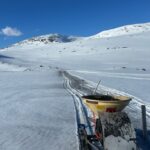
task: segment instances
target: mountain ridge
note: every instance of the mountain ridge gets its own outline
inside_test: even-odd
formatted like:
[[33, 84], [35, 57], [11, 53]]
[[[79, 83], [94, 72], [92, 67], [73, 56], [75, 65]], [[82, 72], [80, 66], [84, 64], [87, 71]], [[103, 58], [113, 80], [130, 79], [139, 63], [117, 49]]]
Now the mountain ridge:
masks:
[[126, 25], [119, 27], [103, 31], [95, 35], [91, 36], [91, 38], [103, 38], [114, 37], [126, 35], [138, 34], [139, 33], [146, 32], [150, 31], [150, 22], [146, 23], [136, 24]]
[[36, 44], [40, 43], [44, 44], [59, 43], [66, 43], [73, 42], [78, 40], [87, 39], [91, 39], [108, 38], [121, 36], [132, 35], [139, 34], [145, 32], [150, 32], [150, 22], [146, 23], [137, 24], [127, 25], [111, 29], [103, 31], [97, 34], [91, 36], [85, 37], [70, 36], [58, 34], [58, 33], [53, 34], [49, 34], [37, 36], [24, 40], [12, 45], [13, 46], [31, 44]]
[[82, 37], [71, 36], [63, 35], [56, 33], [53, 34], [49, 34], [37, 36], [29, 38], [25, 40], [19, 42], [13, 45], [13, 46], [27, 44], [33, 44], [34, 42], [37, 43], [42, 43], [46, 44], [53, 43], [67, 43], [72, 42]]

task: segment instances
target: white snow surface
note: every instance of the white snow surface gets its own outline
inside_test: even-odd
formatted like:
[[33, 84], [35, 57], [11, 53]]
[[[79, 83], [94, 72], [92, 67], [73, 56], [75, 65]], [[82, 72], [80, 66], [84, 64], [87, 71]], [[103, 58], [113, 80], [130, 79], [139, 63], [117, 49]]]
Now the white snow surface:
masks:
[[0, 128], [0, 149], [3, 150], [50, 150], [48, 149], [57, 150], [68, 150], [72, 149], [74, 150], [78, 149], [78, 142], [76, 134], [76, 123], [75, 112], [73, 102], [71, 97], [63, 87], [63, 81], [55, 71], [44, 72], [34, 71], [28, 72], [2, 72], [0, 75], [0, 93], [1, 97], [0, 104], [0, 115], [1, 119]]
[[[106, 144], [105, 142], [106, 146], [105, 149], [108, 150], [112, 150], [110, 149], [117, 150], [121, 150], [119, 149], [124, 150], [131, 150], [134, 148], [133, 147], [132, 144], [128, 144], [128, 142], [120, 137], [115, 137], [112, 135], [111, 135], [106, 138], [105, 139]], [[137, 148], [135, 147], [134, 147], [135, 150]], [[134, 146], [134, 141], [133, 144]], [[116, 143], [118, 144], [113, 144]]]
[[103, 31], [93, 36], [90, 37], [92, 38], [104, 38], [113, 37], [125, 35], [130, 35], [134, 34], [141, 33], [145, 32], [150, 31], [150, 23], [146, 23], [144, 24], [140, 24], [128, 25], [120, 27], [114, 29], [106, 30], [108, 31]]
[[99, 88], [108, 92], [132, 96], [133, 100], [127, 109], [131, 119], [137, 122], [135, 128], [141, 128], [141, 112], [140, 108], [141, 104], [145, 104], [147, 108], [147, 121], [150, 122], [150, 65], [150, 38], [149, 23], [138, 25], [130, 25], [130, 33], [133, 27], [136, 31], [131, 34], [124, 34], [124, 31], [120, 31], [120, 28], [113, 31], [113, 36], [111, 31], [105, 31], [111, 34], [108, 39], [107, 36], [92, 38], [77, 38], [74, 40], [67, 42], [62, 41], [46, 42], [42, 40], [25, 40], [25, 41], [4, 49], [0, 50], [0, 93], [1, 97], [0, 102], [1, 109], [0, 110], [1, 119], [0, 132], [0, 149], [4, 150], [8, 150], [11, 148], [13, 150], [31, 150], [45, 150], [52, 149], [56, 150], [60, 148], [63, 150], [78, 149], [78, 141], [77, 139], [75, 113], [72, 97], [67, 93], [63, 87], [63, 78], [57, 75], [59, 70], [65, 70], [87, 81], [91, 86], [95, 87], [99, 80], [101, 80], [101, 85]]

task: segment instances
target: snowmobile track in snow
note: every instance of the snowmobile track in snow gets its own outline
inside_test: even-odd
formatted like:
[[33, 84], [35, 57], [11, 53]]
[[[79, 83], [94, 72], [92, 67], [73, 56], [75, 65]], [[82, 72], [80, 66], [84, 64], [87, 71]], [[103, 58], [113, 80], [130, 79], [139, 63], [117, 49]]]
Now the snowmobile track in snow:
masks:
[[[69, 93], [70, 94], [72, 95], [74, 103], [74, 105], [76, 113], [77, 127], [77, 131], [80, 144], [79, 148], [81, 149], [79, 150], [87, 150], [80, 145], [82, 145], [80, 139], [81, 139], [80, 134], [80, 129], [82, 125], [84, 125], [87, 133], [87, 135], [94, 135], [92, 126], [90, 121], [89, 120], [87, 111], [83, 103], [82, 102], [81, 96], [78, 91], [72, 88], [70, 84], [70, 80], [65, 77], [64, 76], [65, 80], [64, 83], [64, 87]], [[102, 148], [100, 149], [94, 145], [89, 141], [88, 142], [87, 140], [88, 146], [89, 144], [92, 149], [93, 150], [102, 150]]]

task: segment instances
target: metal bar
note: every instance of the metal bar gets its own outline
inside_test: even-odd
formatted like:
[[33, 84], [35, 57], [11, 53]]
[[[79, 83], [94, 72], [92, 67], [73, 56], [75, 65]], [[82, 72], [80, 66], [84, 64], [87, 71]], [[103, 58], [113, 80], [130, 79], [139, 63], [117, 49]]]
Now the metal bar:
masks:
[[146, 116], [146, 106], [145, 105], [141, 105], [142, 115], [142, 122], [143, 132], [143, 136], [146, 141], [147, 138], [147, 129]]
[[101, 81], [102, 80], [100, 80], [97, 85], [93, 93], [94, 94], [95, 94]]

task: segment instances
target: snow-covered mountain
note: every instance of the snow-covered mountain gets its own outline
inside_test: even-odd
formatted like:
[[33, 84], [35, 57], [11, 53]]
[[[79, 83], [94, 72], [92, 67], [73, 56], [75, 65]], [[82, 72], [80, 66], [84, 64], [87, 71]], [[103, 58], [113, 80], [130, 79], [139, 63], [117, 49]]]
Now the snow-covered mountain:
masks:
[[104, 31], [101, 32], [95, 35], [88, 37], [83, 37], [69, 36], [58, 34], [50, 34], [34, 37], [25, 40], [15, 44], [12, 46], [22, 45], [43, 44], [60, 43], [67, 43], [81, 40], [88, 39], [108, 38], [113, 37], [128, 35], [134, 35], [142, 33], [150, 32], [150, 23], [143, 23], [145, 24], [140, 24], [128, 25], [112, 29]]
[[32, 44], [36, 44], [41, 43], [45, 44], [56, 43], [66, 43], [75, 41], [81, 38], [73, 36], [69, 36], [58, 34], [46, 34], [48, 35], [44, 35], [31, 38], [20, 42], [13, 45], [17, 45]]
[[142, 33], [150, 31], [150, 23], [143, 23], [145, 24], [140, 24], [128, 25], [120, 27], [117, 28], [104, 31], [101, 32], [93, 36], [90, 37], [92, 38], [104, 38], [113, 37], [127, 35], [131, 35], [135, 34]]

